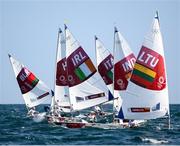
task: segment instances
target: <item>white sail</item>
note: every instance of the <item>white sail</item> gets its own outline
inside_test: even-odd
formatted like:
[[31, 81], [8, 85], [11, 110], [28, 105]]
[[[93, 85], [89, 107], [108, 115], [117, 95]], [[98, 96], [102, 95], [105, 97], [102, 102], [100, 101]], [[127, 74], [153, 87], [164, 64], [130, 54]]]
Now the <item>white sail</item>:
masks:
[[10, 54], [9, 57], [9, 58], [13, 68], [15, 75], [16, 78], [18, 83], [23, 97], [26, 105], [29, 108], [36, 106], [51, 98], [52, 91], [40, 80], [30, 71], [22, 64], [18, 61], [14, 59]]
[[127, 42], [117, 29], [115, 26], [114, 35], [114, 72], [115, 76], [114, 77], [114, 97], [119, 99], [114, 101], [114, 107], [117, 111], [121, 111], [120, 110], [122, 103], [122, 99], [118, 97], [120, 97], [121, 93], [126, 92], [126, 89], [128, 85], [129, 79], [131, 75], [136, 59], [132, 51]]
[[95, 36], [95, 44], [96, 54], [97, 66], [99, 74], [100, 74], [108, 88], [111, 91], [112, 95], [114, 91], [113, 86], [113, 57], [110, 51], [104, 47], [103, 43]]
[[69, 92], [69, 88], [67, 78], [67, 68], [66, 57], [66, 53], [65, 38], [61, 30], [62, 29], [59, 29], [58, 36], [57, 48], [56, 57], [56, 66], [55, 83], [55, 92], [53, 104], [55, 104], [59, 107], [65, 112], [70, 112], [71, 110], [70, 106]]
[[109, 91], [104, 82], [96, 70], [91, 60], [87, 54], [84, 50], [79, 44], [78, 42], [73, 36], [67, 27], [68, 26], [65, 26], [66, 46], [67, 68], [68, 66], [68, 79], [69, 85], [70, 99], [72, 106], [73, 110], [79, 110], [87, 108], [112, 100], [113, 96], [112, 95]]
[[124, 118], [129, 119], [153, 119], [164, 116], [169, 110], [169, 104], [168, 93], [167, 80], [165, 64], [164, 53], [162, 38], [160, 30], [159, 22], [157, 14], [156, 14], [149, 32], [146, 36], [141, 49], [137, 58], [133, 71], [127, 90], [127, 92], [122, 92], [121, 97], [123, 98], [123, 102], [122, 111]]

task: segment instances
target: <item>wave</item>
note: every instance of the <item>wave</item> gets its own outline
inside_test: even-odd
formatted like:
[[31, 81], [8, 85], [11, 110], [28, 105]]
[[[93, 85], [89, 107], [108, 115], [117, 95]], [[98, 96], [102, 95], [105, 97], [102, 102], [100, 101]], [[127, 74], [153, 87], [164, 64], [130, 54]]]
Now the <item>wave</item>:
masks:
[[159, 140], [152, 138], [141, 137], [142, 142], [145, 142], [155, 144], [165, 144], [170, 143], [166, 140]]

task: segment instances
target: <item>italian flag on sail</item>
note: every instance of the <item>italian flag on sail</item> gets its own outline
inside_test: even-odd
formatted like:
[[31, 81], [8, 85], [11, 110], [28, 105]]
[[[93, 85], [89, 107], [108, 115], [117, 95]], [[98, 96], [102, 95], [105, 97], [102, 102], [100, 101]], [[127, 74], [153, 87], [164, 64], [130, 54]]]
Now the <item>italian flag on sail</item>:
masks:
[[78, 78], [82, 81], [83, 81], [89, 77], [95, 72], [96, 72], [96, 70], [90, 59], [88, 57], [88, 59], [75, 69], [75, 73]]
[[107, 76], [112, 80], [113, 80], [113, 74], [112, 70], [110, 70], [107, 72]]
[[113, 66], [113, 56], [110, 54], [103, 60], [102, 61], [98, 66], [98, 71], [106, 84], [107, 85], [112, 84], [113, 82], [113, 70], [112, 72]]

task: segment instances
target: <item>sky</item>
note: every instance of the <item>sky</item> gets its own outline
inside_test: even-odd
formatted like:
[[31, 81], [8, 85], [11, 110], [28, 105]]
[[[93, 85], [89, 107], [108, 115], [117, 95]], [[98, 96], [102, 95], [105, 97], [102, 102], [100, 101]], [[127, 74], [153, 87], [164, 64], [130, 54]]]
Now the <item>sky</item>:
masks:
[[68, 27], [76, 38], [81, 44], [85, 50], [94, 61], [95, 59], [95, 51], [94, 34], [103, 42], [105, 47], [112, 51], [113, 49], [113, 32], [115, 25], [128, 42], [132, 50], [137, 57], [145, 36], [149, 30], [156, 11], [157, 9], [159, 11], [160, 25], [164, 43], [164, 49], [165, 53], [167, 70], [169, 94], [170, 104], [180, 104], [180, 64], [180, 1], [178, 0], [95, 0], [31, 0], [0, 0], [0, 104], [7, 104], [12, 103], [19, 104], [24, 103], [21, 93], [18, 86], [7, 54], [9, 53], [18, 60], [22, 62], [29, 69], [39, 78], [47, 84], [50, 88], [54, 88], [55, 56], [56, 51], [57, 33], [59, 27], [64, 28], [64, 23], [66, 23]]

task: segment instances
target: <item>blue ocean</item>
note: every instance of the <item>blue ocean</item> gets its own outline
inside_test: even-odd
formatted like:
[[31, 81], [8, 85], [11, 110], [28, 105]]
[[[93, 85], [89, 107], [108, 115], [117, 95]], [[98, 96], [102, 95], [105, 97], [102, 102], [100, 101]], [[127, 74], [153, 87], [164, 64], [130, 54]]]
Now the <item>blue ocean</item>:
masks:
[[[101, 145], [106, 145], [110, 144], [115, 145], [129, 145], [133, 144], [136, 145], [155, 144], [153, 145], [162, 144], [167, 144], [169, 145], [180, 144], [180, 105], [170, 105], [171, 113], [171, 129], [168, 129], [168, 120], [165, 118], [153, 120], [150, 120], [140, 127], [136, 128], [117, 129], [95, 128], [70, 129], [66, 128], [62, 128], [62, 127], [49, 124], [45, 121], [37, 123], [30, 119], [26, 115], [27, 111], [25, 105], [0, 105], [0, 112], [1, 110], [0, 119], [0, 145], [8, 144], [23, 145], [29, 144], [27, 145], [49, 145], [53, 144], [64, 145], [64, 144], [69, 145]], [[105, 109], [106, 108], [110, 108], [110, 105], [106, 105]]]

